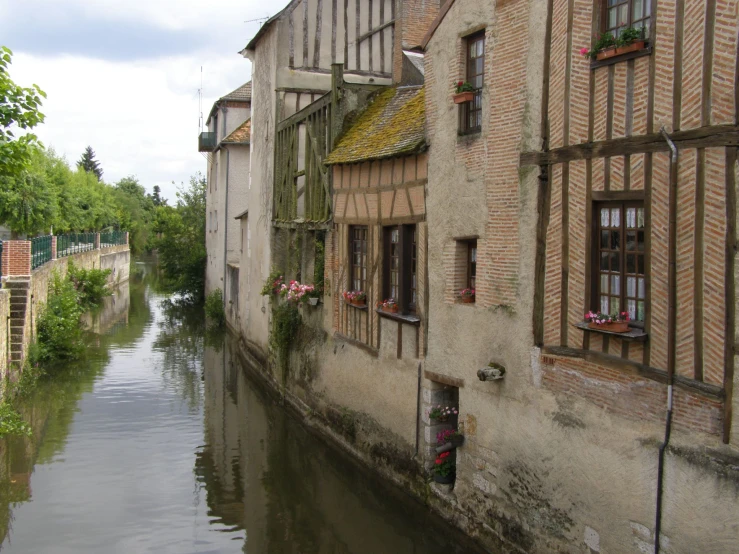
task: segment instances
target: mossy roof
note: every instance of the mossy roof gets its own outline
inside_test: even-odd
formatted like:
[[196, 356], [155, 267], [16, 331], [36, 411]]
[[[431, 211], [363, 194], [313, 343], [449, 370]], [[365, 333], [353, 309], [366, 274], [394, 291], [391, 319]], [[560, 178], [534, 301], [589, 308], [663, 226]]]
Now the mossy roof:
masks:
[[423, 87], [391, 87], [378, 94], [349, 130], [338, 142], [325, 161], [326, 165], [354, 163], [404, 155], [423, 151], [426, 147], [425, 132], [425, 92]]
[[223, 140], [224, 143], [234, 143], [249, 144], [250, 138], [251, 119], [248, 119], [243, 123]]

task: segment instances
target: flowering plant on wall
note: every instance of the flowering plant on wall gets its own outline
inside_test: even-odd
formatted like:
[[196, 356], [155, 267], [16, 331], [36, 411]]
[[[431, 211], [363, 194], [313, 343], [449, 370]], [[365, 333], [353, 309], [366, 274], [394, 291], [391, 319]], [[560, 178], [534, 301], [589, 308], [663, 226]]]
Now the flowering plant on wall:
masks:
[[438, 405], [430, 410], [428, 414], [431, 419], [442, 422], [447, 421], [450, 417], [458, 415], [458, 411], [457, 408], [450, 406], [444, 406]]
[[438, 445], [443, 445], [447, 443], [451, 443], [455, 445], [461, 444], [464, 438], [464, 436], [456, 429], [446, 429], [437, 433], [436, 437]]
[[366, 303], [366, 293], [363, 291], [344, 291], [342, 294], [346, 302], [357, 305], [362, 305]]
[[280, 287], [280, 295], [286, 297], [289, 302], [306, 302], [315, 290], [314, 285], [305, 285], [293, 280], [291, 280], [289, 285], [283, 284]]
[[266, 296], [280, 293], [282, 287], [284, 283], [283, 281], [283, 277], [278, 271], [273, 271], [269, 276], [265, 282], [261, 291], [261, 295]]
[[394, 299], [390, 298], [384, 300], [377, 303], [377, 307], [383, 310], [383, 311], [395, 313], [398, 311], [398, 304]]
[[628, 312], [621, 312], [618, 314], [609, 315], [598, 312], [589, 311], [589, 312], [585, 314], [585, 321], [600, 324], [618, 322], [629, 322], [629, 316]]
[[629, 322], [630, 318], [628, 312], [622, 312], [611, 315], [590, 311], [585, 314], [585, 319], [588, 323], [589, 328], [603, 331], [619, 333], [624, 333], [629, 331]]
[[460, 80], [455, 83], [454, 84], [456, 92], [457, 93], [470, 92], [474, 92], [475, 90], [471, 83], [464, 81]]
[[437, 455], [434, 466], [433, 471], [435, 474], [444, 477], [452, 476], [455, 472], [455, 465], [452, 463], [451, 452], [447, 451]]

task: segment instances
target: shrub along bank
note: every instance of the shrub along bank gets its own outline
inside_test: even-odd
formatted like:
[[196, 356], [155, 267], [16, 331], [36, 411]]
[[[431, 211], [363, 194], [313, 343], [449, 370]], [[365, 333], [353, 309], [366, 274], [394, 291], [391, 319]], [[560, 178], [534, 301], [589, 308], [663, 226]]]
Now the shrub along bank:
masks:
[[79, 359], [84, 353], [83, 332], [79, 317], [87, 310], [99, 306], [103, 298], [111, 294], [106, 285], [110, 270], [91, 269], [87, 270], [77, 267], [70, 263], [67, 276], [63, 277], [55, 271], [49, 286], [49, 295], [46, 303], [41, 309], [36, 323], [37, 329], [36, 341], [31, 346], [20, 379], [17, 383], [7, 383], [2, 393], [2, 401], [0, 401], [0, 437], [7, 435], [30, 435], [30, 427], [17, 412], [15, 405], [18, 399], [32, 390], [39, 377], [44, 374], [49, 375], [63, 362]]

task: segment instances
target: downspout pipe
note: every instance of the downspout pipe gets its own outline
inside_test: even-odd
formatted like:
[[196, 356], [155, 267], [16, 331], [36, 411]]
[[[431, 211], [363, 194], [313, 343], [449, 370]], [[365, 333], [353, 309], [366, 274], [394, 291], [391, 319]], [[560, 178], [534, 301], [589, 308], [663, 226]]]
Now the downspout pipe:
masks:
[[676, 310], [677, 296], [676, 287], [677, 229], [676, 224], [677, 214], [678, 149], [662, 126], [660, 132], [670, 148], [669, 215], [669, 262], [668, 285], [668, 338], [667, 361], [668, 386], [667, 395], [667, 408], [664, 439], [659, 448], [658, 471], [654, 549], [655, 554], [660, 554], [660, 540], [662, 516], [664, 469], [665, 453], [670, 441], [673, 406], [673, 390], [676, 356]]
[[227, 279], [228, 280], [227, 268], [228, 258], [228, 226], [229, 222], [228, 209], [229, 205], [228, 198], [229, 189], [230, 155], [230, 150], [228, 147], [224, 148], [226, 156], [225, 196], [224, 240], [223, 285], [223, 296], [222, 294], [224, 314], [226, 310]]

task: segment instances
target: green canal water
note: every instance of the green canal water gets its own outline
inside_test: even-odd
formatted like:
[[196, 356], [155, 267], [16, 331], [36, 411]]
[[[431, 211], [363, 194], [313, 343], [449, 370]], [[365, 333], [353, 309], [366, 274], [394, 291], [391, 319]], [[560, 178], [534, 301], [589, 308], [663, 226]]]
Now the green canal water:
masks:
[[156, 292], [156, 274], [152, 265], [138, 264], [139, 272], [108, 301], [101, 312], [88, 320], [89, 344], [87, 359], [63, 370], [53, 380], [44, 381], [21, 409], [34, 428], [33, 438], [0, 440], [0, 550], [10, 553], [57, 554], [106, 553], [164, 553], [337, 554], [474, 553], [479, 551], [440, 519], [431, 515], [424, 507], [354, 464], [351, 460], [307, 431], [254, 383], [238, 361], [231, 338], [206, 332], [202, 312], [167, 307], [165, 296]]

